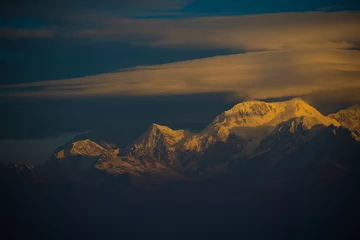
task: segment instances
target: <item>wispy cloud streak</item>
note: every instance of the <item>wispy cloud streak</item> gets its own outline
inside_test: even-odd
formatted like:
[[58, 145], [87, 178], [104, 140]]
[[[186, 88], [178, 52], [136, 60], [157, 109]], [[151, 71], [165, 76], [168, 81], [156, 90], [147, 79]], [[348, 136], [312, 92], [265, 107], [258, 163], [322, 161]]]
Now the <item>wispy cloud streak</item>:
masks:
[[[360, 87], [360, 52], [348, 50], [283, 50], [281, 51], [273, 51], [230, 55], [147, 67], [140, 67], [124, 72], [104, 74], [82, 78], [24, 84], [8, 86], [3, 86], [2, 89], [22, 90], [11, 94], [12, 96], [61, 97], [106, 96], [127, 95], [161, 95], [235, 91], [244, 92], [251, 97], [258, 98], [279, 97], [283, 96], [308, 94], [315, 91], [332, 90], [345, 88]], [[36, 87], [38, 91], [26, 91], [26, 89]]]
[[190, 47], [225, 48], [244, 51], [247, 53], [207, 58], [161, 65], [138, 67], [126, 71], [72, 79], [6, 86], [1, 86], [3, 96], [42, 97], [79, 97], [129, 95], [162, 95], [236, 91], [254, 98], [263, 98], [311, 94], [315, 92], [347, 91], [352, 88], [360, 88], [360, 51], [354, 50], [360, 46], [360, 12], [307, 12], [305, 13], [287, 13], [223, 17], [210, 17], [170, 20], [161, 19], [153, 20], [135, 19], [101, 18], [98, 27], [74, 31], [68, 34], [72, 37], [108, 41], [128, 40], [133, 43], [153, 46]]
[[360, 41], [360, 12], [307, 12], [305, 13], [289, 13], [267, 14], [224, 17], [208, 17], [171, 20], [157, 19], [150, 20], [138, 19], [108, 18], [102, 19], [102, 23], [96, 28], [85, 29], [73, 32], [73, 36], [101, 40], [116, 40], [130, 38], [147, 38], [147, 41], [142, 41], [140, 44], [160, 46], [192, 46], [213, 48], [218, 47], [243, 50], [265, 50], [319, 48], [340, 48], [342, 49], [356, 46]]
[[52, 37], [54, 34], [55, 33], [51, 30], [47, 29], [16, 29], [4, 28], [0, 28], [0, 37], [3, 38], [28, 38], [30, 37], [37, 38]]

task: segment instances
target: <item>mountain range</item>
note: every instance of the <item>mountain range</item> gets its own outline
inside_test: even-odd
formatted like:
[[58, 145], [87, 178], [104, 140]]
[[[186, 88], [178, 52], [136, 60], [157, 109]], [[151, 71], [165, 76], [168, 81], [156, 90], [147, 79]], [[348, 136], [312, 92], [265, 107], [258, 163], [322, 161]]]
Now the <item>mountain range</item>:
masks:
[[[39, 171], [52, 175], [70, 175], [82, 181], [89, 181], [89, 176], [96, 174], [110, 175], [114, 177], [127, 176], [132, 186], [153, 187], [167, 182], [182, 181], [196, 181], [226, 174], [251, 167], [257, 165], [268, 172], [275, 171], [281, 166], [303, 169], [319, 161], [318, 156], [320, 150], [332, 152], [331, 141], [339, 141], [340, 146], [344, 148], [341, 152], [353, 145], [359, 146], [360, 120], [360, 108], [356, 106], [325, 116], [306, 102], [299, 98], [295, 98], [288, 101], [267, 103], [260, 101], [249, 101], [240, 103], [219, 115], [202, 131], [198, 133], [192, 133], [185, 130], [174, 130], [168, 127], [157, 124], [152, 124], [145, 133], [125, 148], [112, 148], [103, 141], [98, 143], [89, 139], [78, 137], [57, 149], [46, 164], [38, 167]], [[301, 156], [299, 160], [295, 160], [292, 155]], [[344, 146], [345, 141], [352, 143]], [[342, 159], [333, 159], [337, 161]]]
[[[21, 220], [25, 232], [35, 232], [35, 239], [46, 234], [34, 224], [42, 221], [42, 229], [47, 229], [49, 236], [58, 236], [59, 228], [63, 227], [62, 233], [83, 234], [94, 228], [99, 231], [96, 239], [103, 237], [108, 233], [112, 238], [119, 228], [122, 236], [131, 236], [135, 233], [151, 234], [180, 232], [192, 236], [209, 232], [208, 239], [217, 232], [221, 236], [231, 235], [236, 229], [246, 240], [248, 235], [281, 236], [285, 239], [302, 236], [319, 238], [320, 234], [327, 239], [338, 232], [343, 240], [345, 235], [354, 236], [353, 219], [358, 213], [358, 191], [360, 184], [360, 108], [356, 106], [325, 116], [302, 99], [296, 98], [288, 101], [278, 102], [248, 101], [240, 103], [218, 115], [202, 132], [194, 133], [157, 124], [153, 124], [134, 142], [123, 148], [117, 148], [103, 140], [95, 141], [87, 135], [79, 135], [64, 145], [57, 148], [51, 157], [44, 165], [34, 166], [23, 164], [4, 164], [0, 166], [1, 188], [7, 197], [1, 199], [4, 213], [14, 218], [14, 224], [18, 225]], [[24, 219], [24, 214], [31, 216], [28, 220]]]

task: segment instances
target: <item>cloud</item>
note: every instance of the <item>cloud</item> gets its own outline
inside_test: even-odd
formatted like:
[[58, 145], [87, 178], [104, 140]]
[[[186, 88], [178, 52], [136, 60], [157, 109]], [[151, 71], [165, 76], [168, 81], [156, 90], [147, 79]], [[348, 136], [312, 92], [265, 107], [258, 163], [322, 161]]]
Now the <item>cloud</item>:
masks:
[[[309, 12], [287, 13], [260, 14], [237, 16], [201, 17], [174, 19], [156, 19], [124, 18], [102, 12], [89, 12], [83, 11], [72, 15], [66, 21], [51, 28], [55, 36], [85, 40], [125, 42], [129, 44], [157, 47], [193, 47], [237, 50], [242, 51], [255, 51], [289, 49], [341, 49], [358, 48], [360, 41], [360, 12]], [[146, 5], [144, 0], [142, 7]]]
[[35, 16], [39, 17], [59, 17], [70, 14], [86, 12], [107, 12], [127, 13], [126, 15], [133, 13], [147, 12], [157, 10], [177, 10], [182, 8], [192, 0], [113, 0], [104, 0], [100, 1], [96, 0], [79, 0], [75, 1], [71, 0], [51, 1], [41, 0], [30, 1], [26, 0], [13, 0], [11, 1], [3, 2], [0, 6], [0, 13], [2, 16], [31, 17]]
[[[0, 3], [0, 14], [5, 21], [4, 27], [1, 31], [0, 37], [37, 37], [50, 36], [64, 38], [81, 35], [82, 31], [85, 36], [87, 32], [90, 35], [98, 29], [107, 28], [103, 25], [115, 16], [126, 18], [132, 18], [142, 16], [146, 17], [157, 16], [175, 16], [181, 13], [178, 11], [194, 0], [154, 0], [150, 1], [146, 0], [105, 0], [101, 1], [95, 0], [84, 0], [74, 1], [70, 0], [56, 1], [34, 0], [36, 1], [20, 0], [15, 0], [8, 2]], [[29, 27], [29, 22], [36, 22], [38, 29], [18, 28], [19, 23]]]
[[44, 29], [14, 29], [4, 28], [0, 28], [0, 38], [27, 38], [32, 37], [41, 38], [48, 37], [52, 37], [54, 33], [52, 30]]
[[215, 48], [226, 48], [247, 53], [222, 56], [151, 66], [138, 67], [121, 72], [71, 79], [6, 86], [2, 86], [2, 96], [35, 97], [76, 97], [134, 95], [164, 95], [221, 92], [237, 92], [228, 99], [247, 98], [276, 98], [286, 96], [310, 96], [314, 93], [326, 97], [327, 93], [339, 92], [336, 96], [353, 101], [360, 99], [349, 90], [360, 88], [360, 51], [354, 50], [360, 46], [360, 12], [306, 12], [304, 13], [286, 13], [221, 17], [209, 17], [169, 20], [163, 19], [146, 20], [142, 19], [99, 18], [98, 28], [77, 29], [68, 33], [70, 37], [103, 41], [126, 41], [136, 44], [155, 46]]
[[337, 10], [338, 11], [344, 9], [348, 8], [347, 7], [346, 5], [334, 5], [330, 6], [322, 7], [316, 9], [316, 10], [321, 11], [333, 11]]
[[[131, 39], [133, 43], [155, 46], [184, 46], [234, 49], [252, 51], [264, 50], [324, 48], [329, 49], [337, 48], [342, 49], [357, 47], [360, 42], [360, 12], [307, 12], [303, 13], [285, 13], [219, 17], [206, 17], [168, 20], [164, 19], [139, 19], [105, 18], [98, 27], [84, 29], [74, 32], [73, 36], [101, 40], [110, 40], [117, 41], [123, 39]], [[133, 41], [138, 38], [146, 39], [140, 42]]]
[[333, 113], [339, 110], [352, 105], [360, 104], [360, 96], [359, 94], [360, 90], [360, 86], [355, 86], [357, 87], [342, 88], [327, 90], [323, 90], [317, 91], [301, 96], [302, 98], [315, 106], [317, 106], [322, 109], [325, 114]]
[[2, 86], [3, 96], [34, 97], [80, 97], [130, 95], [161, 95], [184, 94], [219, 92], [239, 92], [241, 96], [248, 96], [256, 99], [304, 95], [320, 91], [341, 91], [341, 89], [360, 88], [360, 51], [350, 50], [311, 50], [282, 50], [229, 55], [146, 67], [139, 67], [123, 72], [104, 74], [81, 78], [14, 85]]

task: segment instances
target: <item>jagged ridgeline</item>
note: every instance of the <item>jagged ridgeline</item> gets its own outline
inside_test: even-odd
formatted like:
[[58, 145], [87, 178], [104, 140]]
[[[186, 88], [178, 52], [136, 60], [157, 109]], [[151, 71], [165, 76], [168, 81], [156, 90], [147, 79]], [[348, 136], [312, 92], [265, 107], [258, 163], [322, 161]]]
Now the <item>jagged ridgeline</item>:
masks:
[[359, 147], [360, 120], [360, 107], [354, 107], [326, 116], [301, 99], [296, 98], [288, 101], [268, 103], [260, 101], [249, 101], [240, 103], [219, 115], [200, 133], [191, 133], [185, 130], [174, 130], [166, 126], [152, 124], [144, 134], [127, 147], [122, 149], [108, 147], [88, 139], [79, 139], [69, 142], [65, 146], [58, 148], [43, 169], [54, 174], [67, 174], [84, 175], [95, 172], [107, 175], [118, 176], [125, 175], [129, 178], [132, 185], [144, 184], [154, 186], [169, 181], [187, 181], [207, 178], [218, 175], [229, 174], [233, 172], [239, 173], [253, 170], [252, 174], [262, 174], [274, 171], [292, 169], [306, 169], [321, 161], [338, 166], [338, 162], [358, 157], [355, 149]]

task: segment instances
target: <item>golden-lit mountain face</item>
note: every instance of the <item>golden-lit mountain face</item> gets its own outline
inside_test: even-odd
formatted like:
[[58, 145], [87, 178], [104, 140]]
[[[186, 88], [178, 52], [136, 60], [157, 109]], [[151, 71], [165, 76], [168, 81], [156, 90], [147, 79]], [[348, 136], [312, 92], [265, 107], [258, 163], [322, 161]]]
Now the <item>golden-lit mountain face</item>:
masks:
[[62, 150], [56, 153], [56, 158], [58, 159], [62, 159], [68, 157], [81, 155], [82, 156], [99, 156], [105, 153], [107, 149], [105, 149], [98, 144], [88, 139], [84, 139], [86, 140], [77, 141], [69, 144]]
[[[79, 161], [89, 161], [88, 157], [97, 159], [93, 168], [115, 175], [128, 174], [138, 179], [144, 179], [147, 173], [160, 174], [166, 179], [183, 179], [191, 172], [212, 173], [226, 169], [229, 164], [239, 164], [245, 159], [256, 159], [260, 156], [265, 157], [269, 154], [276, 154], [277, 158], [282, 158], [297, 151], [305, 144], [318, 144], [317, 139], [328, 131], [330, 138], [338, 138], [337, 133], [345, 128], [356, 134], [359, 124], [359, 113], [357, 108], [350, 108], [331, 115], [325, 116], [313, 107], [301, 99], [297, 98], [288, 101], [268, 103], [260, 101], [249, 101], [238, 104], [217, 116], [202, 132], [192, 134], [182, 130], [174, 130], [166, 126], [152, 124], [147, 131], [132, 144], [124, 149], [106, 149], [95, 142], [88, 139], [69, 143], [64, 148], [57, 151], [54, 155], [60, 165], [71, 163], [71, 158], [82, 156]], [[352, 140], [350, 131], [346, 136]], [[280, 146], [287, 146], [286, 151]], [[326, 139], [321, 144], [326, 144]]]
[[[131, 151], [135, 156], [140, 153], [140, 155], [145, 153], [150, 156], [160, 159], [164, 158], [168, 160], [173, 160], [175, 157], [175, 147], [181, 140], [185, 138], [185, 130], [173, 130], [166, 126], [156, 124], [152, 124], [152, 125], [144, 135], [137, 140], [135, 142], [131, 147]], [[164, 152], [157, 152], [161, 149]], [[167, 154], [163, 156], [162, 154]]]
[[[289, 101], [273, 103], [267, 103], [259, 101], [253, 101], [242, 103], [236, 105], [231, 109], [224, 112], [224, 121], [220, 124], [231, 128], [243, 126], [246, 127], [254, 127], [266, 125], [275, 126], [280, 123], [287, 120], [298, 117], [305, 117], [303, 116], [318, 118], [325, 126], [332, 125], [339, 126], [340, 124], [332, 119], [330, 119], [324, 116], [313, 107], [304, 101], [299, 98], [296, 98]], [[214, 125], [218, 124], [215, 119]]]
[[339, 112], [332, 114], [329, 115], [329, 117], [334, 119], [338, 121], [341, 125], [342, 126], [351, 130], [354, 136], [359, 142], [360, 140], [360, 106], [356, 105], [347, 109], [341, 110]]
[[237, 104], [231, 109], [224, 112], [215, 118], [215, 119], [200, 135], [196, 135], [189, 139], [185, 144], [186, 148], [195, 149], [199, 151], [203, 148], [207, 148], [209, 144], [218, 141], [225, 141], [232, 131], [238, 135], [243, 136], [242, 128], [265, 128], [270, 129], [287, 120], [300, 117], [308, 117], [313, 118], [324, 126], [334, 125], [335, 126], [340, 126], [340, 124], [335, 120], [323, 115], [313, 107], [299, 98], [296, 98], [289, 101], [272, 103], [268, 103], [259, 101], [250, 101]]

